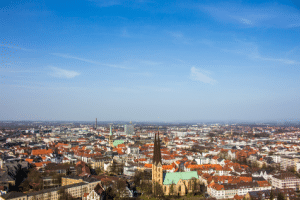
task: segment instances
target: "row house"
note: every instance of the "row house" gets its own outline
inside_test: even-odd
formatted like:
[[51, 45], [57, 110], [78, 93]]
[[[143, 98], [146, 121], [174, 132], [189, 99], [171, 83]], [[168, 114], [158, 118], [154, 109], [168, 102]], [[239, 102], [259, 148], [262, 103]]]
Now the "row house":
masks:
[[208, 185], [207, 190], [209, 195], [217, 199], [223, 199], [234, 198], [235, 195], [241, 196], [245, 196], [248, 192], [254, 191], [269, 190], [273, 187], [266, 181], [260, 181], [256, 182], [242, 182], [235, 184], [220, 184], [212, 182], [212, 183]]

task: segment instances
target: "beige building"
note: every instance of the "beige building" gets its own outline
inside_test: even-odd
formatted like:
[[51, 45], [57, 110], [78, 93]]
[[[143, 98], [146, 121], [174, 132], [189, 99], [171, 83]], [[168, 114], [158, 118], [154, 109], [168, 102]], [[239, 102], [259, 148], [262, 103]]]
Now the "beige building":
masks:
[[104, 163], [113, 163], [113, 159], [109, 157], [94, 157], [96, 158], [92, 158], [90, 164], [91, 164], [91, 168], [95, 169], [100, 168], [102, 171], [104, 168]]
[[300, 162], [299, 161], [299, 158], [295, 158], [290, 156], [282, 156], [281, 159], [280, 166], [281, 170], [287, 170], [289, 168], [294, 168], [296, 171], [296, 163]]

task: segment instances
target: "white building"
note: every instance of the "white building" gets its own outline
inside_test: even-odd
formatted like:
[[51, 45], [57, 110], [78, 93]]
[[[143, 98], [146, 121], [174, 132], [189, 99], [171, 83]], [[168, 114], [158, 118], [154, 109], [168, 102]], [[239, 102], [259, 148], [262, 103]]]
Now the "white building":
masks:
[[132, 135], [134, 132], [134, 126], [131, 124], [127, 125], [124, 126], [124, 131], [126, 134], [127, 135]]
[[300, 185], [300, 180], [297, 176], [290, 172], [285, 172], [287, 173], [283, 173], [276, 175], [275, 175], [271, 178], [272, 182], [272, 186], [277, 188], [282, 189], [291, 188], [295, 190], [298, 190]]

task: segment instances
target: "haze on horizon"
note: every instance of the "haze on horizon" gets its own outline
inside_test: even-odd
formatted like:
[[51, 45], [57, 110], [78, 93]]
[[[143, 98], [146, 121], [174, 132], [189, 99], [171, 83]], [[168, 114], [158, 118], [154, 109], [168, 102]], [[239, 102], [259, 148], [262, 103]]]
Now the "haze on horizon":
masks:
[[160, 121], [229, 120], [248, 121], [289, 119], [298, 121], [300, 117], [300, 36], [300, 3], [296, 1], [210, 1], [194, 1], [190, 0], [170, 2], [154, 0], [109, 0], [58, 1], [54, 0], [12, 1], [5, 0], [0, 2], [1, 29], [0, 34], [1, 55], [0, 76], [0, 120], [64, 120], [89, 121], [97, 117], [99, 121]]

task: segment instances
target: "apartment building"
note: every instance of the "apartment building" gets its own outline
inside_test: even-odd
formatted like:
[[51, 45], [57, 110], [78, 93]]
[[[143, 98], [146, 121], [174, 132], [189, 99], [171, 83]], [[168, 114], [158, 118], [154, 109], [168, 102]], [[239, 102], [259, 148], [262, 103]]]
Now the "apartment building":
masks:
[[295, 190], [299, 190], [300, 182], [300, 178], [297, 177], [297, 176], [290, 172], [286, 172], [288, 173], [283, 173], [276, 175], [272, 176], [271, 181], [272, 179], [272, 185], [276, 188], [283, 189], [287, 188], [291, 188]]
[[85, 181], [80, 181], [82, 182], [77, 183], [49, 189], [45, 189], [40, 191], [28, 193], [26, 194], [18, 192], [12, 192], [7, 194], [0, 197], [0, 200], [58, 200], [64, 193], [70, 195], [74, 198], [78, 198], [82, 199], [83, 198], [85, 193], [90, 193], [96, 186], [100, 181], [93, 181], [89, 182]]
[[[270, 200], [271, 194], [271, 190], [265, 190], [263, 191], [253, 191], [246, 194], [245, 197], [246, 200], [259, 200], [263, 199], [266, 200]], [[298, 199], [298, 198], [294, 190], [292, 189], [274, 189], [276, 190], [272, 190], [273, 195], [273, 199], [277, 199], [279, 193], [283, 194], [284, 198], [290, 200], [294, 200]]]
[[234, 198], [235, 195], [243, 196], [247, 194], [249, 192], [253, 191], [270, 190], [272, 186], [266, 181], [259, 181], [255, 182], [242, 182], [235, 184], [220, 184], [212, 182], [212, 183], [207, 186], [207, 190], [209, 195], [217, 199], [229, 199]]
[[300, 162], [299, 161], [299, 158], [295, 158], [290, 156], [283, 156], [281, 157], [280, 168], [283, 170], [287, 170], [288, 168], [292, 168], [296, 169], [296, 163]]
[[96, 157], [92, 158], [90, 162], [91, 166], [91, 168], [95, 169], [99, 168], [103, 170], [104, 168], [104, 163], [112, 163], [113, 161], [114, 160], [110, 157]]

